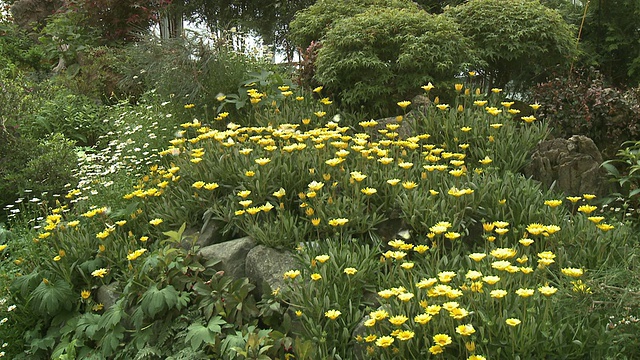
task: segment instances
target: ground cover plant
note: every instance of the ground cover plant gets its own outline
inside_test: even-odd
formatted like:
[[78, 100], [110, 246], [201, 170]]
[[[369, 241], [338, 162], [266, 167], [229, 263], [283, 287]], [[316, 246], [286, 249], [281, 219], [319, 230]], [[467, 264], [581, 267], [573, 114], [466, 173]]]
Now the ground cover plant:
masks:
[[[496, 88], [487, 95], [466, 86], [473, 84], [474, 74], [452, 89], [459, 94], [451, 104], [439, 103], [428, 83], [421, 90], [432, 102], [411, 112], [411, 101], [398, 101], [397, 117], [385, 123], [369, 120], [348, 124], [320, 87], [308, 92], [285, 84], [277, 86], [266, 73], [263, 81], [244, 82], [237, 96], [220, 95], [218, 115], [158, 130], [157, 118], [168, 118], [161, 105], [122, 106], [120, 136], [113, 134], [105, 155], [107, 164], [121, 164], [111, 174], [89, 166], [90, 178], [65, 193], [68, 204], [45, 210], [34, 228], [2, 233], [15, 239], [3, 249], [14, 262], [11, 309], [5, 322], [21, 331], [28, 358], [256, 358], [401, 358], [457, 358], [600, 357], [613, 353], [632, 357], [633, 351], [622, 341], [632, 330], [633, 310], [613, 326], [602, 308], [612, 300], [623, 309], [638, 299], [610, 294], [626, 284], [602, 270], [616, 266], [619, 272], [636, 266], [632, 227], [601, 211], [592, 195], [566, 199], [519, 174], [530, 148], [549, 133], [544, 121], [536, 117], [537, 104], [530, 105], [533, 115], [521, 116]], [[216, 271], [216, 263], [203, 264], [185, 232], [185, 226], [216, 220], [227, 238], [248, 235], [263, 245], [296, 251], [302, 263], [285, 274], [288, 286], [255, 303], [248, 280], [230, 278]], [[225, 108], [241, 99], [244, 92], [247, 127], [233, 121]], [[106, 285], [121, 295], [107, 309], [97, 293]], [[131, 127], [130, 119], [143, 117], [148, 123]], [[155, 133], [176, 137], [149, 142]], [[401, 232], [386, 234], [379, 231], [391, 225]], [[186, 113], [197, 105], [184, 104]], [[138, 179], [132, 185], [125, 174]]]

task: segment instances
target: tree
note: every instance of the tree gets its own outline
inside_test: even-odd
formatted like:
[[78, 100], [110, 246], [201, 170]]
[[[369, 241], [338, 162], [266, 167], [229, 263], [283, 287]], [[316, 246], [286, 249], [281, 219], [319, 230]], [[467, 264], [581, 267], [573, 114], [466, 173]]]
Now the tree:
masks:
[[640, 26], [638, 22], [640, 18], [640, 2], [636, 0], [595, 0], [590, 2], [584, 26], [582, 37], [582, 44], [586, 56], [584, 61], [590, 64], [596, 64], [600, 69], [617, 87], [631, 87], [640, 85]]
[[519, 90], [544, 79], [551, 71], [559, 66], [568, 68], [577, 53], [576, 39], [577, 35], [576, 29], [565, 22], [559, 13], [542, 5], [538, 1], [524, 0], [475, 0], [447, 9], [444, 13], [457, 21], [462, 32], [471, 39], [480, 56], [488, 65], [480, 70], [487, 81], [486, 87], [504, 87], [510, 84], [515, 90]]
[[216, 33], [233, 28], [246, 32], [252, 32], [257, 34], [266, 42], [287, 50], [292, 48], [286, 36], [289, 24], [297, 12], [304, 9], [314, 3], [314, 0], [191, 0], [178, 0], [172, 2], [171, 7], [172, 11], [181, 13], [192, 22], [198, 22], [207, 26], [211, 32]]

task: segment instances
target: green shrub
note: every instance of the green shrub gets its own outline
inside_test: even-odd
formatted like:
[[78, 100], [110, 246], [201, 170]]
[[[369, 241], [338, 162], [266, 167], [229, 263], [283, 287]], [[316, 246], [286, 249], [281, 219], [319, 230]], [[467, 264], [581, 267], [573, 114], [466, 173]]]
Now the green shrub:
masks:
[[[45, 137], [37, 142], [32, 156], [15, 171], [4, 176], [4, 181], [18, 189], [18, 194], [23, 194], [25, 190], [31, 190], [35, 194], [48, 193], [47, 199], [53, 200], [52, 196], [56, 194], [60, 196], [67, 185], [75, 186], [77, 180], [73, 174], [77, 161], [74, 142], [65, 138], [62, 134], [57, 133]], [[30, 142], [26, 142], [26, 146], [30, 145]]]
[[53, 133], [61, 133], [67, 138], [75, 141], [78, 146], [91, 146], [95, 145], [99, 137], [108, 131], [103, 117], [104, 113], [102, 106], [96, 103], [96, 101], [86, 96], [72, 93], [60, 86], [49, 86], [45, 85], [40, 91], [41, 96], [39, 106], [22, 119], [21, 132], [24, 136], [29, 136], [35, 138], [41, 138]]
[[599, 72], [592, 70], [578, 70], [567, 76], [559, 76], [550, 81], [539, 84], [531, 89], [530, 97], [541, 104], [540, 113], [548, 120], [553, 136], [565, 138], [575, 135], [585, 135], [592, 139], [606, 158], [612, 158], [623, 142], [635, 139], [640, 135], [640, 111], [638, 98], [630, 95], [625, 97], [621, 91], [607, 84]]
[[293, 43], [301, 49], [305, 49], [314, 41], [321, 41], [327, 33], [334, 25], [338, 21], [343, 20], [364, 12], [370, 9], [391, 8], [418, 11], [419, 7], [414, 2], [405, 0], [367, 0], [363, 1], [353, 0], [342, 1], [338, 0], [320, 0], [303, 11], [297, 13], [290, 25], [289, 37]]
[[[172, 114], [184, 116], [188, 119], [211, 119], [216, 116], [216, 110], [219, 105], [217, 98], [220, 94], [237, 92], [239, 84], [247, 78], [249, 72], [272, 67], [266, 59], [257, 59], [237, 52], [225, 45], [212, 46], [197, 38], [191, 39], [174, 39], [160, 42], [150, 39], [128, 47], [126, 58], [131, 61], [126, 67], [125, 76], [120, 83], [121, 88], [133, 88], [141, 86], [148, 91], [153, 90], [170, 105]], [[185, 109], [184, 105], [195, 104], [193, 108]]]
[[395, 102], [412, 98], [420, 87], [431, 81], [441, 81], [450, 79], [464, 69], [466, 63], [474, 60], [471, 44], [457, 29], [456, 24], [448, 18], [440, 15], [431, 15], [423, 11], [403, 9], [384, 8], [370, 10], [352, 17], [336, 22], [326, 35], [318, 54], [316, 78], [348, 108], [365, 111], [369, 114], [389, 114], [395, 107]]
[[457, 21], [461, 32], [471, 40], [480, 57], [487, 65], [478, 68], [480, 74], [485, 77], [485, 90], [495, 87], [502, 88], [509, 84], [517, 90], [546, 78], [550, 71], [559, 66], [568, 66], [577, 52], [575, 30], [565, 22], [559, 13], [542, 5], [538, 1], [520, 0], [513, 1], [491, 0], [478, 0], [468, 2], [448, 9], [444, 13]]

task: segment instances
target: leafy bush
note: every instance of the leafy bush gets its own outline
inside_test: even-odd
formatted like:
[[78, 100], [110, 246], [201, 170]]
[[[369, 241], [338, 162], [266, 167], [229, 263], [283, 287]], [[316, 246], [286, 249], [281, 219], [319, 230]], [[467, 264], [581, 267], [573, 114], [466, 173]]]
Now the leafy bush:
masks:
[[343, 20], [364, 12], [370, 9], [391, 8], [418, 11], [419, 7], [414, 2], [405, 0], [372, 0], [358, 1], [350, 0], [346, 1], [332, 0], [319, 0], [309, 7], [298, 13], [290, 24], [289, 37], [293, 43], [301, 49], [306, 49], [312, 42], [322, 41], [327, 33], [337, 21]]
[[610, 195], [609, 203], [615, 201], [622, 202], [622, 206], [625, 211], [625, 216], [634, 219], [633, 212], [637, 212], [640, 207], [640, 141], [629, 141], [622, 144], [622, 149], [619, 150], [615, 158], [604, 162], [602, 166], [607, 172], [610, 178], [611, 182], [615, 183], [618, 191]]
[[[239, 84], [247, 78], [248, 74], [261, 68], [269, 69], [273, 65], [268, 63], [266, 59], [257, 59], [234, 51], [226, 45], [211, 47], [198, 38], [192, 39], [175, 39], [159, 42], [153, 39], [148, 39], [128, 48], [126, 58], [131, 61], [124, 78], [120, 84], [121, 88], [134, 88], [140, 86], [147, 90], [154, 90], [160, 96], [171, 104], [171, 112], [175, 115], [182, 115], [192, 118], [207, 119], [215, 116], [219, 104], [217, 97], [222, 93], [232, 93], [237, 91]], [[184, 105], [195, 104], [193, 108], [185, 109]]]
[[49, 93], [40, 98], [40, 106], [30, 114], [22, 119], [20, 130], [23, 135], [35, 138], [42, 138], [49, 134], [56, 133], [64, 134], [69, 139], [76, 141], [79, 146], [92, 146], [96, 144], [98, 138], [108, 131], [103, 117], [104, 113], [102, 106], [86, 96], [72, 93], [61, 87], [53, 85], [40, 90], [41, 95], [45, 92]]
[[29, 148], [35, 143], [29, 140], [17, 142], [18, 148], [28, 149], [26, 153], [30, 155], [25, 162], [12, 164], [17, 168], [10, 169], [3, 177], [2, 191], [0, 193], [7, 194], [17, 194], [22, 195], [27, 191], [37, 194], [46, 194], [45, 199], [51, 201], [55, 199], [54, 195], [60, 196], [68, 184], [74, 187], [78, 180], [72, 175], [77, 161], [74, 142], [65, 138], [62, 134], [56, 133], [37, 141], [34, 148]]
[[640, 110], [637, 99], [629, 94], [625, 97], [621, 91], [608, 85], [598, 71], [591, 70], [578, 70], [567, 76], [559, 76], [550, 81], [539, 84], [532, 88], [530, 97], [541, 104], [540, 112], [548, 121], [553, 133], [557, 137], [565, 138], [574, 135], [584, 135], [590, 137], [596, 144], [607, 159], [613, 157], [622, 143], [626, 141], [636, 139], [640, 134]]
[[455, 23], [446, 17], [438, 15], [431, 15], [423, 11], [402, 9], [383, 8], [373, 9], [335, 23], [327, 33], [318, 54], [316, 79], [322, 83], [347, 108], [359, 110], [363, 109], [369, 114], [389, 114], [397, 101], [410, 98], [417, 93], [416, 89], [430, 81], [450, 79], [462, 70], [467, 62], [473, 62], [474, 56], [471, 50], [471, 43], [458, 31]]
[[496, 87], [501, 88], [509, 84], [517, 90], [544, 79], [548, 73], [558, 65], [568, 66], [576, 53], [574, 29], [565, 22], [559, 13], [542, 5], [538, 1], [520, 0], [507, 2], [500, 0], [478, 0], [465, 3], [448, 9], [445, 14], [456, 20], [463, 34], [470, 39], [480, 58], [486, 62], [486, 66], [479, 67], [479, 73], [486, 78], [485, 89]]

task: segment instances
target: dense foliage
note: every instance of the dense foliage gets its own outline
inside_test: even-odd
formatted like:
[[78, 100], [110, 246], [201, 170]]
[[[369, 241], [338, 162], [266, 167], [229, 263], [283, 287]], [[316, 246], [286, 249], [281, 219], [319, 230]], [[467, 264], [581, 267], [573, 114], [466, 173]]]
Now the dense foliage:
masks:
[[486, 62], [487, 66], [478, 69], [486, 79], [485, 88], [510, 86], [518, 90], [545, 79], [546, 75], [557, 67], [567, 68], [577, 54], [574, 29], [565, 22], [559, 13], [542, 5], [538, 1], [520, 0], [516, 1], [488, 0], [475, 0], [448, 9], [445, 13], [456, 20], [463, 34], [470, 38], [481, 58]]
[[608, 159], [615, 154], [623, 142], [636, 139], [640, 136], [640, 110], [638, 97], [631, 92], [626, 94], [614, 87], [607, 84], [599, 71], [588, 70], [576, 71], [568, 75], [560, 75], [547, 82], [540, 83], [531, 89], [531, 99], [537, 101], [542, 105], [540, 111], [548, 120], [555, 136], [565, 138], [575, 134], [585, 135], [591, 138]]
[[404, 0], [378, 0], [356, 1], [351, 0], [347, 1], [323, 0], [319, 0], [315, 4], [296, 14], [295, 18], [291, 21], [289, 35], [295, 45], [302, 49], [306, 48], [314, 41], [320, 41], [332, 27], [334, 23], [342, 20], [346, 20], [351, 17], [364, 12], [369, 9], [384, 9], [388, 8], [395, 9], [403, 9], [415, 11], [419, 10], [418, 6], [413, 2]]
[[316, 78], [347, 107], [356, 110], [363, 109], [368, 115], [389, 114], [383, 110], [388, 109], [396, 102], [411, 97], [417, 93], [416, 89], [430, 81], [443, 81], [449, 79], [463, 70], [465, 62], [473, 62], [474, 56], [470, 44], [457, 29], [453, 21], [443, 16], [431, 15], [422, 11], [385, 8], [370, 10], [347, 19], [336, 22], [326, 35], [318, 54]]

